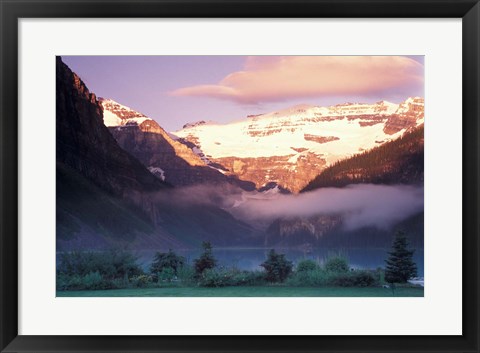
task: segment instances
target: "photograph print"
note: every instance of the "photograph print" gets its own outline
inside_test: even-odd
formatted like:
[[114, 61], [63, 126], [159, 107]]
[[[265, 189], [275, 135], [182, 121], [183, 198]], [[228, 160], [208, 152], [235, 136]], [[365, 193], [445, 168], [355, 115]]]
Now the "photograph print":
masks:
[[56, 297], [424, 297], [424, 272], [424, 56], [205, 56], [56, 56]]

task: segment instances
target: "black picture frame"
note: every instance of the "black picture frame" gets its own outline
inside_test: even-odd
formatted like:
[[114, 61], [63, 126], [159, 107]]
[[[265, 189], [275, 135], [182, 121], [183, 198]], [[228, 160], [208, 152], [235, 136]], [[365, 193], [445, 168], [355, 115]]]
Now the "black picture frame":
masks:
[[[479, 352], [479, 225], [479, 148], [480, 134], [478, 121], [480, 93], [479, 89], [480, 7], [478, 0], [281, 0], [274, 1], [262, 0], [109, 0], [0, 0], [1, 21], [0, 144], [0, 193], [1, 207], [0, 234], [0, 348], [2, 352], [247, 352], [468, 352]], [[255, 18], [290, 17], [407, 18], [462, 18], [463, 74], [463, 151], [462, 156], [463, 186], [463, 228], [462, 233], [463, 265], [463, 334], [459, 336], [26, 336], [18, 335], [18, 128], [18, 18], [74, 18], [78, 17], [91, 18], [206, 17], [240, 17]]]

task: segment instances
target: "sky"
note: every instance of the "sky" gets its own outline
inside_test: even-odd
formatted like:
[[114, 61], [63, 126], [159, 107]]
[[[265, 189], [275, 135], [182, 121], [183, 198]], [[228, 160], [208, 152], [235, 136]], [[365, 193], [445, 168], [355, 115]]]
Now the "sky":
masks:
[[424, 96], [424, 56], [62, 56], [63, 60], [86, 84], [90, 91], [100, 97], [112, 99], [146, 115], [155, 120], [167, 131], [175, 131], [182, 128], [185, 123], [203, 120], [224, 123], [241, 119], [248, 115], [266, 113], [301, 104], [327, 106], [349, 102], [373, 103], [382, 100], [399, 103], [411, 96]]

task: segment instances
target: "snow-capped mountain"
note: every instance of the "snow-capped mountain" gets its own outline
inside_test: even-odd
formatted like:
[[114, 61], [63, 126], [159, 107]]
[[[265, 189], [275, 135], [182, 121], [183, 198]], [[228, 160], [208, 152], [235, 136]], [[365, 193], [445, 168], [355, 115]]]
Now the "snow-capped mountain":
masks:
[[[162, 128], [152, 119], [143, 114], [138, 112], [111, 99], [98, 98], [103, 108], [104, 124], [109, 127], [111, 132], [120, 144], [122, 144], [118, 139], [121, 131], [138, 130], [142, 132], [158, 134], [169, 146], [173, 150], [174, 154], [182, 158], [193, 166], [203, 166], [204, 163], [199, 156], [193, 153], [191, 149], [183, 144], [178, 142]], [[160, 168], [162, 167], [148, 165], [147, 168]]]
[[281, 186], [295, 192], [302, 188], [326, 167], [338, 161], [400, 137], [403, 133], [424, 123], [424, 99], [419, 97], [412, 97], [399, 104], [382, 101], [372, 104], [348, 103], [327, 107], [301, 105], [272, 113], [250, 116], [243, 120], [225, 124], [186, 124], [184, 128], [173, 133], [182, 141], [193, 147], [195, 152], [208, 160], [224, 167], [228, 174], [235, 175], [244, 180], [253, 181], [259, 188], [270, 182], [276, 182]]
[[98, 100], [101, 104], [104, 110], [104, 114], [103, 114], [105, 126], [109, 127], [112, 126], [118, 126], [130, 124], [134, 123], [139, 125], [148, 120], [153, 120], [142, 114], [136, 111], [113, 100], [100, 97], [99, 96]]
[[176, 137], [168, 133], [154, 120], [126, 106], [120, 104], [110, 99], [101, 98], [99, 101], [103, 108], [104, 123], [109, 129], [119, 145], [125, 150], [142, 162], [147, 169], [160, 180], [165, 181], [173, 185], [182, 186], [209, 183], [227, 183], [234, 184], [248, 190], [254, 189], [253, 183], [239, 180], [234, 175], [224, 175], [225, 171], [218, 166], [208, 160], [196, 146], [179, 142]]
[[[149, 170], [162, 171], [153, 174], [175, 185], [187, 185], [198, 182], [218, 182], [221, 174], [228, 177], [254, 183], [258, 190], [272, 182], [290, 191], [298, 192], [327, 167], [338, 161], [383, 144], [402, 136], [405, 132], [424, 124], [424, 99], [412, 96], [399, 104], [382, 101], [373, 104], [355, 103], [346, 103], [328, 107], [300, 105], [267, 114], [251, 115], [242, 120], [226, 124], [220, 124], [210, 121], [202, 121], [185, 124], [182, 129], [173, 133], [168, 133], [149, 117], [110, 99], [100, 99], [104, 112], [104, 122], [121, 146], [142, 161]], [[182, 158], [187, 165], [211, 169], [207, 173], [184, 169]]]

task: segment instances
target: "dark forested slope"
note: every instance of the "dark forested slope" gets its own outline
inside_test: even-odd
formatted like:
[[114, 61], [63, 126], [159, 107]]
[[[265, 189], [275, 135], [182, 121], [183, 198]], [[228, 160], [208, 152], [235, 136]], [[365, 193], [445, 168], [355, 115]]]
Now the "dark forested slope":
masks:
[[423, 183], [424, 175], [424, 127], [422, 125], [417, 128], [406, 133], [401, 137], [385, 144], [347, 159], [339, 161], [326, 169], [308, 184], [302, 191], [303, 192], [325, 187], [342, 187], [351, 184], [363, 183], [384, 184], [418, 184]]

